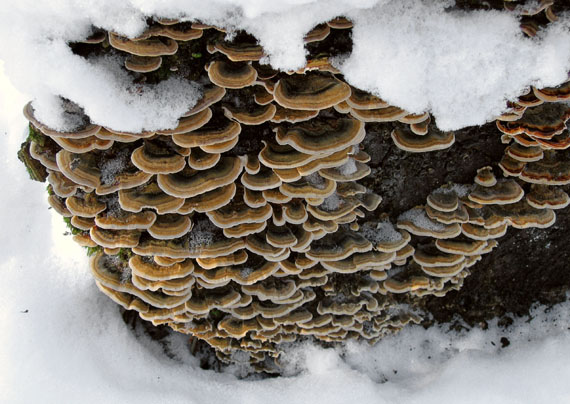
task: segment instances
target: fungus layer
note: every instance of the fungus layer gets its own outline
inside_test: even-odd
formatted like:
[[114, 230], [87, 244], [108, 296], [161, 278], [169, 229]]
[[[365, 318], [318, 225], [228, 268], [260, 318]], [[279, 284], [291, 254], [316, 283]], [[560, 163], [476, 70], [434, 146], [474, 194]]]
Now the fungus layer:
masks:
[[[240, 32], [229, 42], [208, 26], [158, 19], [139, 38], [125, 38], [109, 31], [107, 41], [87, 41], [95, 55], [110, 46], [125, 60], [124, 67], [141, 81], [159, 81], [162, 70], [176, 71], [179, 61], [189, 61], [185, 75], [203, 86], [203, 98], [180, 118], [175, 128], [141, 133], [118, 133], [90, 122], [88, 116], [76, 131], [58, 132], [39, 122], [30, 103], [23, 110], [36, 137], [24, 150], [28, 167], [50, 183], [49, 204], [61, 215], [69, 218], [77, 243], [98, 251], [91, 259], [91, 269], [100, 290], [128, 310], [136, 310], [142, 318], [200, 339], [214, 348], [222, 361], [230, 361], [236, 351], [245, 351], [256, 370], [273, 369], [282, 343], [310, 337], [328, 343], [354, 338], [373, 342], [421, 318], [400, 302], [427, 295], [441, 296], [458, 289], [482, 255], [491, 253], [508, 228], [548, 227], [556, 221], [555, 210], [569, 206], [570, 197], [559, 187], [570, 183], [569, 138], [566, 122], [570, 114], [567, 83], [556, 88], [532, 89], [497, 120], [497, 141], [507, 144], [500, 166], [477, 167], [469, 184], [448, 183], [432, 191], [421, 204], [394, 218], [383, 213], [383, 198], [364, 185], [370, 183], [375, 150], [363, 150], [368, 136], [383, 136], [369, 129], [378, 128], [407, 156], [452, 148], [457, 135], [436, 129], [428, 112], [413, 114], [345, 83], [326, 55], [313, 53], [353, 27], [349, 20], [339, 17], [310, 31], [305, 38], [310, 56], [306, 67], [295, 72], [278, 72], [263, 64], [264, 49], [250, 35]], [[191, 48], [208, 50], [205, 61], [189, 59]]]

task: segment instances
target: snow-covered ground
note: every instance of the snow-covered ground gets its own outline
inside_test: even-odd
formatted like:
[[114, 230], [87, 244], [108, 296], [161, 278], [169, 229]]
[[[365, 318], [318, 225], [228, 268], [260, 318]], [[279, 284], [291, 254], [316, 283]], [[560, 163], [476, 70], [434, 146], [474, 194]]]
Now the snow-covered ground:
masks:
[[[136, 101], [111, 95], [127, 90], [130, 85], [110, 61], [87, 62], [67, 51], [65, 41], [85, 37], [91, 23], [131, 35], [141, 32], [144, 13], [175, 17], [183, 10], [206, 21], [225, 21], [239, 28], [248, 28], [259, 37], [274, 65], [287, 69], [303, 63], [302, 35], [314, 25], [343, 13], [361, 23], [354, 31], [354, 56], [342, 60], [342, 69], [350, 81], [410, 110], [432, 109], [440, 125], [449, 128], [484, 122], [502, 109], [504, 98], [517, 96], [528, 84], [553, 85], [565, 80], [570, 66], [570, 35], [566, 19], [532, 41], [520, 35], [516, 18], [502, 13], [443, 13], [445, 3], [414, 0], [285, 0], [273, 2], [258, 0], [184, 0], [164, 2], [153, 0], [52, 0], [48, 1], [14, 0], [0, 11], [2, 42], [0, 53], [7, 74], [25, 95], [15, 90], [4, 74], [0, 73], [0, 153], [3, 170], [0, 179], [0, 239], [2, 291], [0, 295], [0, 402], [14, 403], [147, 403], [439, 403], [570, 403], [570, 304], [562, 304], [548, 311], [537, 307], [531, 321], [519, 320], [507, 331], [492, 323], [487, 331], [476, 329], [466, 333], [447, 332], [445, 327], [410, 327], [372, 347], [352, 342], [341, 350], [325, 349], [309, 344], [292, 347], [284, 356], [286, 376], [266, 380], [238, 379], [244, 370], [237, 366], [220, 373], [200, 369], [199, 360], [189, 354], [183, 336], [169, 338], [168, 346], [175, 358], [166, 357], [160, 345], [143, 335], [136, 336], [120, 317], [118, 306], [100, 293], [91, 280], [84, 251], [65, 236], [63, 220], [48, 209], [44, 184], [31, 182], [16, 155], [27, 128], [20, 109], [30, 99], [36, 99], [38, 110], [53, 111], [53, 95], [63, 95], [79, 103], [98, 123], [131, 129], [148, 121], [173, 124], [178, 113], [163, 102], [161, 109], [154, 108], [165, 89], [146, 89], [149, 97]], [[178, 85], [177, 95], [191, 101], [196, 89]], [[286, 26], [289, 33], [288, 42], [279, 41]], [[149, 110], [168, 112], [162, 116], [148, 115]], [[501, 348], [501, 337], [507, 337], [511, 345]], [[115, 100], [103, 108], [101, 99]], [[379, 74], [369, 74], [372, 65]]]
[[[542, 307], [534, 310], [532, 321], [519, 320], [506, 332], [492, 323], [488, 331], [475, 329], [468, 333], [447, 332], [445, 327], [425, 330], [420, 327], [410, 327], [372, 347], [352, 342], [343, 350], [323, 349], [310, 344], [294, 347], [283, 357], [288, 376], [263, 380], [239, 380], [244, 369], [235, 366], [222, 374], [200, 369], [199, 360], [189, 355], [184, 336], [170, 338], [168, 345], [176, 358], [167, 357], [160, 346], [145, 335], [137, 337], [123, 321], [115, 304], [97, 290], [88, 271], [86, 253], [66, 236], [62, 219], [48, 209], [44, 185], [29, 180], [25, 170], [15, 156], [27, 126], [19, 111], [27, 98], [12, 88], [10, 82], [0, 74], [0, 146], [3, 171], [0, 180], [3, 196], [0, 200], [0, 239], [2, 292], [0, 296], [0, 402], [5, 403], [163, 403], [360, 403], [570, 403], [570, 331], [570, 304], [559, 305], [546, 313]], [[501, 349], [501, 337], [509, 338], [510, 346]]]

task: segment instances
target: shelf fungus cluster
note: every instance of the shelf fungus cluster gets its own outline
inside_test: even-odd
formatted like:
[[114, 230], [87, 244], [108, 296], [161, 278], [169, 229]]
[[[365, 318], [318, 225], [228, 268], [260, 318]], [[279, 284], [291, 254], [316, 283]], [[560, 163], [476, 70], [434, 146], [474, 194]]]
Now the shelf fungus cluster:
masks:
[[362, 146], [368, 122], [391, 122], [395, 128], [391, 135], [395, 146], [410, 152], [426, 152], [451, 147], [455, 140], [453, 132], [441, 132], [432, 124], [429, 113], [412, 114], [345, 83], [324, 52], [335, 38], [345, 38], [352, 25], [340, 17], [307, 33], [306, 42], [311, 52], [305, 69], [280, 73], [259, 62], [265, 54], [254, 38], [240, 32], [228, 41], [222, 29], [198, 23], [156, 20], [142, 36], [130, 39], [98, 30], [81, 47], [123, 56], [125, 68], [140, 82], [158, 70], [181, 71], [187, 52], [203, 49], [206, 53], [199, 58], [202, 99], [182, 116], [175, 128], [137, 133], [120, 132], [91, 122], [77, 107], [72, 111], [84, 124], [70, 132], [55, 131], [38, 120], [31, 102], [24, 109], [31, 133], [25, 160], [38, 179], [47, 179], [50, 206], [69, 221], [76, 241], [94, 252], [89, 263], [98, 288], [125, 309], [136, 310], [142, 318], [208, 342], [222, 361], [231, 362], [236, 352], [246, 352], [254, 368], [265, 370], [274, 368], [282, 344], [309, 336], [328, 343], [353, 338], [374, 341], [421, 317], [397, 302], [400, 296], [444, 295], [447, 291], [460, 288], [471, 267], [494, 248], [509, 226], [520, 228], [550, 226], [555, 220], [554, 210], [568, 206], [570, 197], [555, 186], [570, 183], [570, 161], [563, 152], [570, 144], [565, 122], [570, 116], [568, 83], [556, 88], [534, 89], [513, 104], [513, 113], [502, 115], [496, 123], [508, 145], [500, 165], [505, 177], [497, 178], [498, 168], [482, 167], [471, 184], [447, 184], [431, 192], [423, 206], [415, 207], [395, 220], [382, 213], [382, 197], [358, 182], [370, 174], [370, 157]]

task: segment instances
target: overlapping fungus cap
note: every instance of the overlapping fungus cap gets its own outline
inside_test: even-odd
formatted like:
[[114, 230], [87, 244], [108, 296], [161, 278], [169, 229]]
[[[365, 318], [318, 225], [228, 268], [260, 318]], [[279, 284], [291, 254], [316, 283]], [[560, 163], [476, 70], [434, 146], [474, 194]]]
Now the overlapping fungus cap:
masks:
[[244, 187], [250, 190], [255, 191], [261, 191], [275, 188], [279, 187], [282, 183], [279, 177], [272, 170], [263, 166], [258, 173], [254, 174], [244, 173], [241, 178], [241, 182]]
[[103, 229], [120, 230], [145, 230], [152, 226], [156, 220], [157, 216], [153, 211], [148, 210], [137, 212], [139, 213], [127, 212], [114, 207], [110, 210], [107, 210], [97, 215], [94, 220], [94, 224]]
[[222, 231], [213, 225], [206, 219], [200, 219], [195, 222], [193, 230], [181, 238], [170, 240], [157, 240], [151, 237], [143, 236], [137, 246], [132, 249], [134, 253], [145, 256], [163, 256], [173, 258], [210, 258], [232, 254], [236, 251], [244, 248], [246, 243], [241, 239], [230, 239], [223, 237]]
[[66, 198], [75, 194], [78, 188], [77, 184], [70, 180], [66, 177], [60, 172], [56, 171], [49, 171], [47, 178], [48, 183], [51, 184], [53, 191], [58, 197]]
[[503, 180], [498, 182], [493, 186], [484, 186], [476, 185], [474, 189], [469, 193], [468, 198], [472, 201], [485, 205], [492, 204], [510, 204], [515, 203], [522, 199], [524, 195], [523, 189], [519, 186], [517, 182], [513, 180]]
[[363, 110], [352, 108], [349, 113], [355, 118], [363, 122], [392, 122], [397, 121], [408, 115], [408, 112], [400, 108], [393, 106], [382, 107], [384, 108], [372, 109], [361, 109]]
[[34, 114], [34, 109], [31, 101], [24, 106], [23, 113], [26, 119], [32, 123], [34, 127], [40, 130], [44, 134], [48, 136], [56, 136], [62, 138], [80, 139], [89, 137], [95, 135], [101, 128], [101, 126], [90, 123], [87, 117], [78, 106], [69, 102], [64, 102], [63, 105], [72, 122], [78, 128], [71, 131], [60, 131], [50, 128], [37, 120]]
[[301, 166], [325, 156], [321, 154], [309, 154], [301, 152], [288, 145], [280, 145], [275, 143], [263, 141], [264, 146], [258, 156], [261, 163], [267, 167], [274, 169], [285, 169], [285, 170]]
[[497, 121], [497, 126], [501, 132], [511, 135], [527, 134], [532, 137], [543, 138], [549, 139], [556, 135], [562, 134], [566, 127], [565, 123], [570, 117], [570, 107], [562, 103], [546, 103], [532, 108], [528, 108], [520, 119], [510, 122]]
[[[296, 171], [299, 175], [303, 176], [307, 176], [316, 172], [322, 169], [337, 167], [341, 166], [349, 161], [351, 155], [349, 154], [353, 146], [350, 146], [346, 148], [331, 154], [327, 154], [323, 155], [318, 158], [311, 161], [306, 164], [296, 167]], [[291, 180], [286, 182], [292, 182]]]
[[297, 150], [309, 154], [316, 154], [333, 153], [345, 149], [349, 146], [360, 143], [364, 139], [365, 132], [363, 123], [353, 119], [329, 119], [315, 121], [303, 122], [287, 128], [280, 126], [275, 129], [277, 142], [282, 145], [290, 145]]
[[467, 237], [476, 240], [482, 240], [484, 241], [492, 239], [499, 238], [505, 235], [507, 231], [508, 227], [507, 222], [502, 224], [497, 227], [487, 228], [469, 223], [465, 223], [461, 225], [461, 233]]
[[323, 177], [340, 183], [341, 182], [355, 181], [363, 178], [370, 174], [371, 170], [369, 166], [351, 157], [349, 157], [346, 162], [335, 167], [319, 169], [318, 173]]
[[349, 107], [360, 110], [365, 110], [386, 108], [390, 105], [381, 99], [367, 92], [358, 89], [354, 87], [351, 87], [351, 95], [346, 101]]
[[162, 64], [162, 58], [159, 56], [150, 57], [146, 57], [134, 55], [130, 55], [124, 62], [125, 68], [131, 71], [141, 73], [146, 73], [154, 71], [160, 68]]
[[453, 184], [447, 184], [429, 193], [431, 194], [427, 196], [427, 204], [433, 208], [441, 212], [453, 212], [459, 207], [459, 197], [467, 194], [469, 190], [468, 187], [464, 187]]
[[213, 84], [209, 84], [202, 87], [202, 96], [194, 106], [187, 112], [183, 116], [185, 117], [190, 116], [202, 111], [221, 100], [225, 95], [226, 91], [223, 87], [219, 87]]
[[93, 218], [86, 218], [78, 216], [73, 216], [70, 221], [71, 225], [81, 230], [87, 231], [96, 224]]
[[185, 199], [183, 205], [176, 211], [181, 214], [188, 214], [194, 212], [194, 211], [202, 213], [217, 209], [226, 205], [234, 196], [236, 192], [236, 187], [235, 183], [232, 183], [201, 194], [194, 197]]
[[274, 189], [270, 189], [261, 191], [263, 197], [267, 202], [279, 204], [285, 204], [291, 201], [292, 199], [291, 197], [283, 194], [276, 188], [272, 188]]
[[78, 154], [72, 153], [66, 150], [60, 150], [56, 156], [57, 165], [61, 172], [69, 179], [79, 185], [95, 188], [101, 184], [101, 172], [98, 168], [95, 155], [89, 153], [85, 154]]
[[241, 131], [241, 127], [239, 123], [232, 121], [225, 117], [221, 116], [214, 116], [209, 123], [197, 129], [188, 132], [175, 134], [172, 137], [173, 142], [177, 145], [185, 148], [190, 147], [199, 147], [208, 146], [225, 143], [236, 139]]
[[540, 209], [550, 208], [551, 209], [561, 209], [567, 207], [570, 203], [570, 198], [566, 192], [558, 188], [539, 184], [533, 184], [531, 187], [531, 191], [526, 196], [526, 200], [529, 205], [535, 208]]
[[276, 112], [276, 108], [274, 104], [260, 105], [255, 104], [249, 107], [238, 107], [228, 104], [224, 104], [222, 107], [225, 115], [229, 118], [237, 121], [243, 124], [250, 125], [259, 125], [272, 119]]
[[105, 139], [101, 139], [95, 136], [90, 136], [90, 137], [74, 139], [75, 138], [68, 138], [56, 136], [51, 136], [52, 140], [64, 149], [74, 153], [86, 153], [93, 150], [106, 150], [112, 147], [114, 142], [113, 140]]
[[243, 62], [232, 62], [223, 60], [219, 60], [211, 63], [207, 66], [208, 76], [211, 82], [220, 87], [234, 89], [244, 88], [254, 84], [257, 78], [257, 72], [250, 64]]
[[237, 38], [231, 42], [220, 40], [216, 41], [213, 45], [213, 50], [223, 53], [227, 58], [233, 62], [258, 61], [265, 55], [263, 49], [254, 38], [239, 38], [239, 34]]
[[337, 261], [348, 257], [354, 253], [370, 251], [373, 247], [371, 243], [359, 234], [348, 231], [341, 231], [328, 234], [320, 240], [314, 241], [311, 244], [311, 248], [306, 254], [307, 257], [314, 260], [325, 261]]
[[124, 51], [130, 54], [145, 57], [154, 57], [166, 55], [172, 55], [176, 53], [178, 49], [178, 45], [176, 41], [170, 38], [155, 37], [151, 37], [147, 39], [133, 40], [123, 37], [111, 32], [109, 35], [109, 43], [113, 48]]
[[351, 21], [345, 17], [339, 16], [327, 22], [327, 25], [332, 28], [337, 29], [348, 29], [352, 28], [353, 25]]
[[139, 230], [112, 230], [102, 229], [95, 226], [90, 229], [90, 235], [91, 239], [101, 246], [109, 249], [120, 248], [130, 248], [135, 247], [138, 243], [141, 233]]
[[428, 236], [439, 239], [446, 239], [455, 237], [461, 233], [461, 227], [458, 223], [450, 224], [443, 224], [433, 220], [428, 217], [423, 206], [419, 206], [405, 212], [398, 217], [397, 226], [398, 228], [406, 230], [415, 235], [422, 236]]
[[70, 212], [74, 215], [84, 217], [95, 217], [99, 213], [103, 211], [107, 208], [106, 204], [98, 199], [94, 193], [86, 193], [88, 194], [81, 193], [81, 195], [75, 196], [71, 196], [66, 199], [65, 203]]
[[177, 172], [183, 169], [185, 165], [185, 157], [179, 154], [165, 143], [157, 139], [145, 140], [142, 146], [134, 150], [131, 156], [131, 161], [134, 166], [147, 173], [152, 174], [165, 174]]
[[194, 148], [191, 153], [188, 157], [188, 164], [192, 169], [197, 170], [204, 170], [209, 169], [215, 166], [219, 161], [222, 155], [218, 153], [208, 153], [204, 151], [200, 148]]
[[129, 212], [139, 212], [144, 208], [151, 208], [156, 210], [160, 214], [175, 212], [184, 204], [184, 199], [172, 196], [163, 192], [156, 182], [150, 182], [138, 187], [119, 191], [118, 193], [119, 203], [122, 209]]
[[432, 244], [424, 245], [417, 248], [413, 256], [414, 261], [423, 267], [450, 267], [460, 263], [465, 259], [463, 255], [443, 252], [437, 248]]
[[536, 97], [532, 88], [530, 88], [527, 93], [520, 96], [519, 97], [516, 102], [518, 104], [525, 107], [535, 107], [533, 106], [541, 105], [544, 101]]
[[212, 117], [212, 112], [210, 108], [207, 108], [189, 116], [180, 118], [176, 127], [172, 129], [163, 129], [157, 132], [158, 134], [165, 135], [171, 135], [182, 134], [196, 130], [202, 127], [208, 123]]
[[[261, 105], [265, 105], [270, 104], [273, 100], [274, 99], [272, 93], [270, 93], [266, 90], [264, 86], [258, 85], [254, 87], [254, 100], [257, 104]], [[278, 114], [279, 108], [278, 108], [276, 112], [276, 116]]]
[[153, 37], [165, 37], [173, 39], [177, 41], [187, 41], [200, 38], [203, 34], [203, 30], [195, 28], [186, 24], [179, 24], [179, 21], [175, 20], [160, 19], [159, 24], [155, 24], [151, 26], [140, 35], [133, 40], [141, 40]]
[[213, 309], [223, 309], [232, 306], [240, 300], [241, 296], [237, 291], [230, 287], [226, 286], [226, 287], [217, 288], [213, 290], [203, 291], [197, 290], [185, 303], [187, 311], [195, 315], [200, 314], [207, 314]]
[[556, 102], [565, 101], [570, 99], [570, 81], [568, 81], [556, 87], [550, 87], [539, 89], [533, 88], [534, 95], [539, 99], [546, 102]]
[[331, 27], [327, 24], [319, 24], [307, 33], [304, 38], [304, 42], [307, 43], [315, 42], [324, 40], [330, 33], [330, 29]]
[[294, 75], [282, 78], [277, 82], [273, 93], [275, 101], [282, 107], [299, 110], [307, 110], [314, 111], [328, 108], [345, 100], [350, 96], [351, 90], [349, 86], [336, 78], [321, 74], [313, 73], [309, 73], [302, 75]]
[[189, 198], [215, 189], [229, 184], [235, 181], [241, 173], [242, 169], [241, 159], [235, 157], [222, 157], [218, 163], [212, 168], [205, 170], [194, 170], [188, 167], [177, 173], [171, 174], [159, 174], [157, 180], [158, 185], [166, 194], [182, 198]]
[[564, 160], [562, 154], [550, 152], [545, 154], [545, 156], [542, 160], [525, 164], [520, 173], [519, 178], [526, 182], [538, 184], [551, 185], [563, 185], [570, 184], [570, 162]]
[[189, 217], [177, 214], [167, 214], [163, 215], [159, 215], [155, 222], [147, 230], [150, 235], [155, 238], [161, 240], [180, 238], [190, 231], [192, 227], [192, 223]]
[[99, 164], [101, 172], [101, 184], [94, 189], [98, 195], [108, 195], [122, 189], [128, 189], [137, 187], [149, 181], [153, 176], [153, 174], [138, 170], [131, 162], [129, 158], [129, 152], [127, 151], [118, 155], [110, 155], [105, 158], [99, 157]]
[[193, 272], [194, 268], [193, 261], [188, 259], [178, 263], [175, 263], [167, 267], [159, 265], [150, 260], [134, 254], [129, 260], [128, 264], [133, 274], [146, 279], [156, 281], [168, 280], [186, 277]]
[[359, 201], [354, 198], [345, 198], [341, 197], [334, 192], [332, 195], [324, 199], [322, 203], [316, 206], [308, 205], [306, 210], [313, 215], [315, 218], [326, 221], [327, 220], [336, 220], [349, 213], [359, 206]]
[[[147, 290], [155, 292], [159, 291], [167, 295], [177, 296], [179, 295], [186, 295], [190, 294], [191, 288], [196, 281], [192, 275], [182, 278], [178, 278], [170, 280], [162, 280], [154, 281], [132, 274], [131, 276], [131, 280], [134, 286], [141, 290]], [[184, 310], [183, 307], [174, 309], [170, 314], [156, 316], [154, 319], [154, 324], [158, 320], [169, 320], [171, 315], [181, 314]]]
[[482, 240], [461, 240], [453, 239], [441, 240], [435, 240], [435, 246], [441, 251], [450, 254], [458, 254], [468, 256], [472, 256], [476, 255], [481, 254], [487, 245], [487, 242]]
[[512, 158], [519, 161], [525, 162], [529, 162], [538, 161], [542, 159], [544, 155], [543, 150], [539, 147], [535, 146], [525, 147], [516, 142], [505, 149], [505, 153]]
[[[38, 161], [46, 168], [53, 171], [60, 172], [56, 159], [56, 154], [59, 149], [51, 139], [47, 137], [44, 141], [44, 145], [40, 145], [34, 141], [31, 141], [28, 149], [30, 156], [34, 159]], [[53, 148], [48, 146], [49, 143], [54, 146]]]
[[516, 160], [511, 157], [507, 155], [504, 155], [499, 163], [499, 166], [503, 172], [504, 176], [519, 176], [525, 167], [526, 163]]
[[406, 230], [399, 231], [395, 229], [393, 225], [386, 216], [381, 216], [381, 220], [377, 221], [368, 221], [361, 226], [358, 232], [360, 234], [373, 244], [375, 250], [388, 253], [400, 250], [412, 240], [410, 235]]
[[453, 132], [442, 132], [434, 129], [427, 134], [422, 136], [418, 136], [407, 129], [401, 129], [399, 128], [392, 131], [391, 136], [396, 146], [403, 150], [411, 152], [425, 152], [446, 149], [455, 143], [455, 137]]
[[556, 216], [553, 210], [548, 208], [537, 209], [528, 204], [526, 200], [522, 200], [514, 204], [507, 205], [493, 206], [491, 208], [496, 215], [504, 217], [508, 222], [512, 226], [519, 229], [534, 227], [541, 228], [546, 228], [555, 223]]
[[314, 204], [318, 205], [322, 203], [321, 199], [327, 198], [335, 192], [336, 186], [336, 182], [322, 177], [318, 174], [314, 173], [299, 180], [291, 183], [283, 183], [279, 188], [283, 194], [296, 198], [303, 198], [307, 199], [316, 198], [320, 200]]
[[207, 269], [211, 269], [219, 267], [230, 266], [244, 264], [247, 260], [249, 256], [245, 250], [240, 250], [228, 255], [211, 258], [197, 258], [196, 261], [201, 268]]
[[267, 204], [258, 208], [252, 208], [245, 204], [242, 198], [236, 198], [228, 204], [215, 210], [207, 212], [207, 215], [212, 222], [219, 228], [227, 228], [246, 223], [263, 223], [271, 217], [272, 212], [272, 208], [270, 204]]
[[265, 198], [262, 191], [257, 191], [251, 190], [247, 188], [243, 188], [243, 200], [248, 207], [255, 208], [261, 207], [267, 204], [267, 200]]
[[491, 187], [496, 185], [497, 180], [493, 172], [492, 167], [488, 166], [483, 167], [477, 170], [477, 174], [474, 180], [476, 184], [485, 187]]
[[[422, 265], [421, 267], [424, 273], [431, 276], [438, 278], [444, 278], [441, 280], [448, 280], [452, 277], [459, 275], [464, 269], [466, 265], [465, 261], [462, 261], [456, 264], [444, 266], [428, 266]], [[436, 292], [432, 293], [437, 296], [438, 296], [437, 292], [445, 290], [446, 288], [442, 282], [440, 287], [435, 287]], [[433, 282], [437, 285], [437, 281]], [[441, 294], [444, 295], [445, 293]]]
[[372, 268], [378, 272], [379, 272], [378, 268], [382, 269], [389, 265], [394, 259], [397, 253], [393, 252], [388, 253], [384, 252], [369, 251], [364, 253], [355, 253], [348, 257], [337, 261], [324, 261], [319, 264], [329, 271], [337, 273], [352, 273]]
[[421, 136], [426, 135], [428, 132], [429, 126], [431, 122], [431, 116], [429, 116], [424, 120], [420, 122], [410, 124], [410, 130], [415, 134]]
[[430, 205], [426, 205], [425, 208], [426, 213], [429, 218], [445, 224], [462, 223], [468, 222], [469, 218], [469, 214], [466, 206], [462, 202], [455, 211], [448, 212], [442, 211], [435, 209]]

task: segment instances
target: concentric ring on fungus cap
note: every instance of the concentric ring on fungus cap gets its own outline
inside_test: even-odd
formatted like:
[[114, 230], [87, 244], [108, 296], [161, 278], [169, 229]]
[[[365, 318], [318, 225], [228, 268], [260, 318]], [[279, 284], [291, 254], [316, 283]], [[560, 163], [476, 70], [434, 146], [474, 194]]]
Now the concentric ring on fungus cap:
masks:
[[166, 193], [170, 195], [182, 198], [189, 198], [229, 184], [235, 181], [242, 171], [242, 165], [240, 159], [236, 157], [222, 157], [216, 166], [207, 170], [194, 170], [188, 167], [177, 173], [165, 175], [166, 174], [159, 174], [157, 180], [159, 187]]
[[350, 96], [351, 92], [350, 86], [335, 78], [328, 76], [311, 73], [303, 75], [294, 75], [282, 78], [277, 82], [273, 93], [275, 101], [283, 107], [296, 110], [308, 110], [312, 111], [324, 109], [331, 107], [345, 100]]
[[310, 154], [329, 154], [340, 151], [354, 144], [360, 143], [365, 137], [364, 123], [353, 119], [337, 119], [335, 120], [322, 120], [315, 122], [300, 123], [290, 127], [286, 128], [279, 126], [275, 129], [277, 142], [282, 145], [288, 144], [297, 150]]
[[176, 41], [170, 38], [154, 38], [139, 40], [133, 40], [120, 36], [117, 34], [110, 32], [109, 35], [109, 44], [114, 48], [124, 51], [133, 55], [151, 57], [167, 55], [172, 55], [176, 53], [178, 49], [178, 45]]
[[220, 60], [212, 62], [208, 67], [207, 65], [208, 76], [211, 82], [220, 87], [232, 89], [238, 89], [253, 85], [257, 77], [257, 72], [251, 65], [244, 62], [235, 62]]

